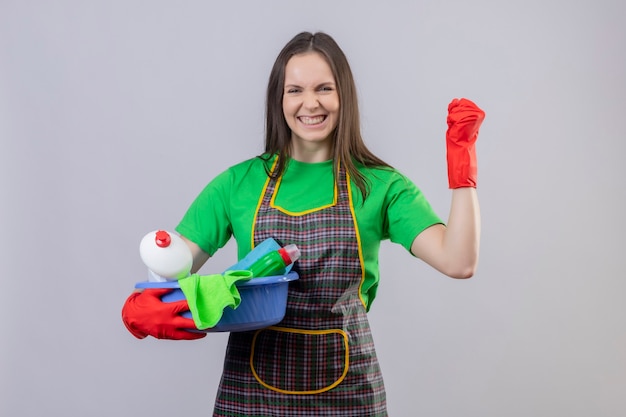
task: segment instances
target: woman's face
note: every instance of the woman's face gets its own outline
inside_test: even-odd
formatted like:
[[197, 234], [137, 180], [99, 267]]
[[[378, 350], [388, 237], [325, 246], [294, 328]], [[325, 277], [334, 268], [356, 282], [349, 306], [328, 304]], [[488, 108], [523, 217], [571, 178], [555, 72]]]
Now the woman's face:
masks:
[[339, 111], [339, 99], [336, 83], [330, 67], [326, 61], [319, 53], [311, 52], [292, 56], [287, 63], [285, 70], [285, 82], [283, 96], [283, 111], [286, 121], [292, 132], [292, 158], [303, 160], [326, 160], [330, 158], [332, 146], [332, 134], [338, 123]]

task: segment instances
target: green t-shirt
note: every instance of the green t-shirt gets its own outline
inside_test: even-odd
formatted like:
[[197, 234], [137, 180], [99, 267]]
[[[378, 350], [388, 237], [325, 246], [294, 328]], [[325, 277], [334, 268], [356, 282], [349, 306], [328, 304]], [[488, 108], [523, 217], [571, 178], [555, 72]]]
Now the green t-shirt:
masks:
[[[359, 171], [365, 175], [370, 186], [370, 191], [364, 204], [360, 191], [353, 182], [351, 187], [354, 210], [360, 240], [365, 272], [365, 278], [361, 289], [362, 295], [368, 309], [375, 296], [379, 280], [378, 256], [381, 241], [387, 239], [399, 244], [409, 250], [415, 237], [425, 229], [435, 224], [442, 223], [424, 196], [414, 183], [394, 169], [386, 168], [369, 168], [358, 166]], [[266, 171], [272, 164], [257, 157], [231, 167], [219, 175], [206, 186], [191, 205], [176, 229], [177, 232], [194, 242], [210, 256], [227, 243], [232, 235], [237, 241], [239, 260], [252, 250], [252, 234], [254, 217], [268, 177]], [[331, 204], [334, 198], [334, 185], [333, 162], [307, 163], [290, 160], [277, 191], [274, 204], [287, 212], [298, 213]]]

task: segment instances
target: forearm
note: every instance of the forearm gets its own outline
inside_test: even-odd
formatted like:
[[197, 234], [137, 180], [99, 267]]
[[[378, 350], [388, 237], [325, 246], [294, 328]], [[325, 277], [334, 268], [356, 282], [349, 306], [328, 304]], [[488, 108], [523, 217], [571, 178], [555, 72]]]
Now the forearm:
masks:
[[476, 189], [471, 187], [465, 187], [452, 190], [452, 198], [450, 212], [446, 229], [443, 236], [442, 249], [446, 262], [446, 273], [456, 278], [470, 278], [474, 273], [478, 264], [480, 240], [480, 215], [479, 204]]
[[411, 251], [414, 255], [444, 274], [453, 278], [469, 278], [474, 274], [478, 261], [480, 230], [480, 218], [477, 194], [473, 187], [453, 189], [450, 213], [447, 227], [441, 224], [435, 225], [421, 232], [415, 239], [411, 247]]
[[182, 240], [186, 243], [190, 250], [192, 254], [193, 264], [192, 263], [191, 273], [196, 273], [209, 258], [209, 255], [200, 248], [197, 244], [185, 237], [181, 235]]

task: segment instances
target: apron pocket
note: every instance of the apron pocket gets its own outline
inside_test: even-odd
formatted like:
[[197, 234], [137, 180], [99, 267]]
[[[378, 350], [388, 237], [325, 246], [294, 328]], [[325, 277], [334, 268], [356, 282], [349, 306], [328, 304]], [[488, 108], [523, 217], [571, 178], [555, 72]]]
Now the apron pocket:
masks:
[[259, 383], [268, 389], [287, 394], [314, 394], [327, 391], [338, 385], [346, 376], [349, 365], [348, 335], [341, 329], [317, 330], [305, 330], [272, 326], [255, 332], [252, 342], [250, 364], [252, 372]]

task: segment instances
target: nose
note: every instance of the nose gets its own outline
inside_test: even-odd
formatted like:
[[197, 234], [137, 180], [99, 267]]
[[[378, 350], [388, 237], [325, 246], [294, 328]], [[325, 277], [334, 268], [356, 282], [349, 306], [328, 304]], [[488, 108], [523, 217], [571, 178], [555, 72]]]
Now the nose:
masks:
[[303, 106], [307, 109], [314, 109], [320, 106], [319, 101], [319, 100], [316, 93], [314, 92], [307, 92], [303, 97]]

